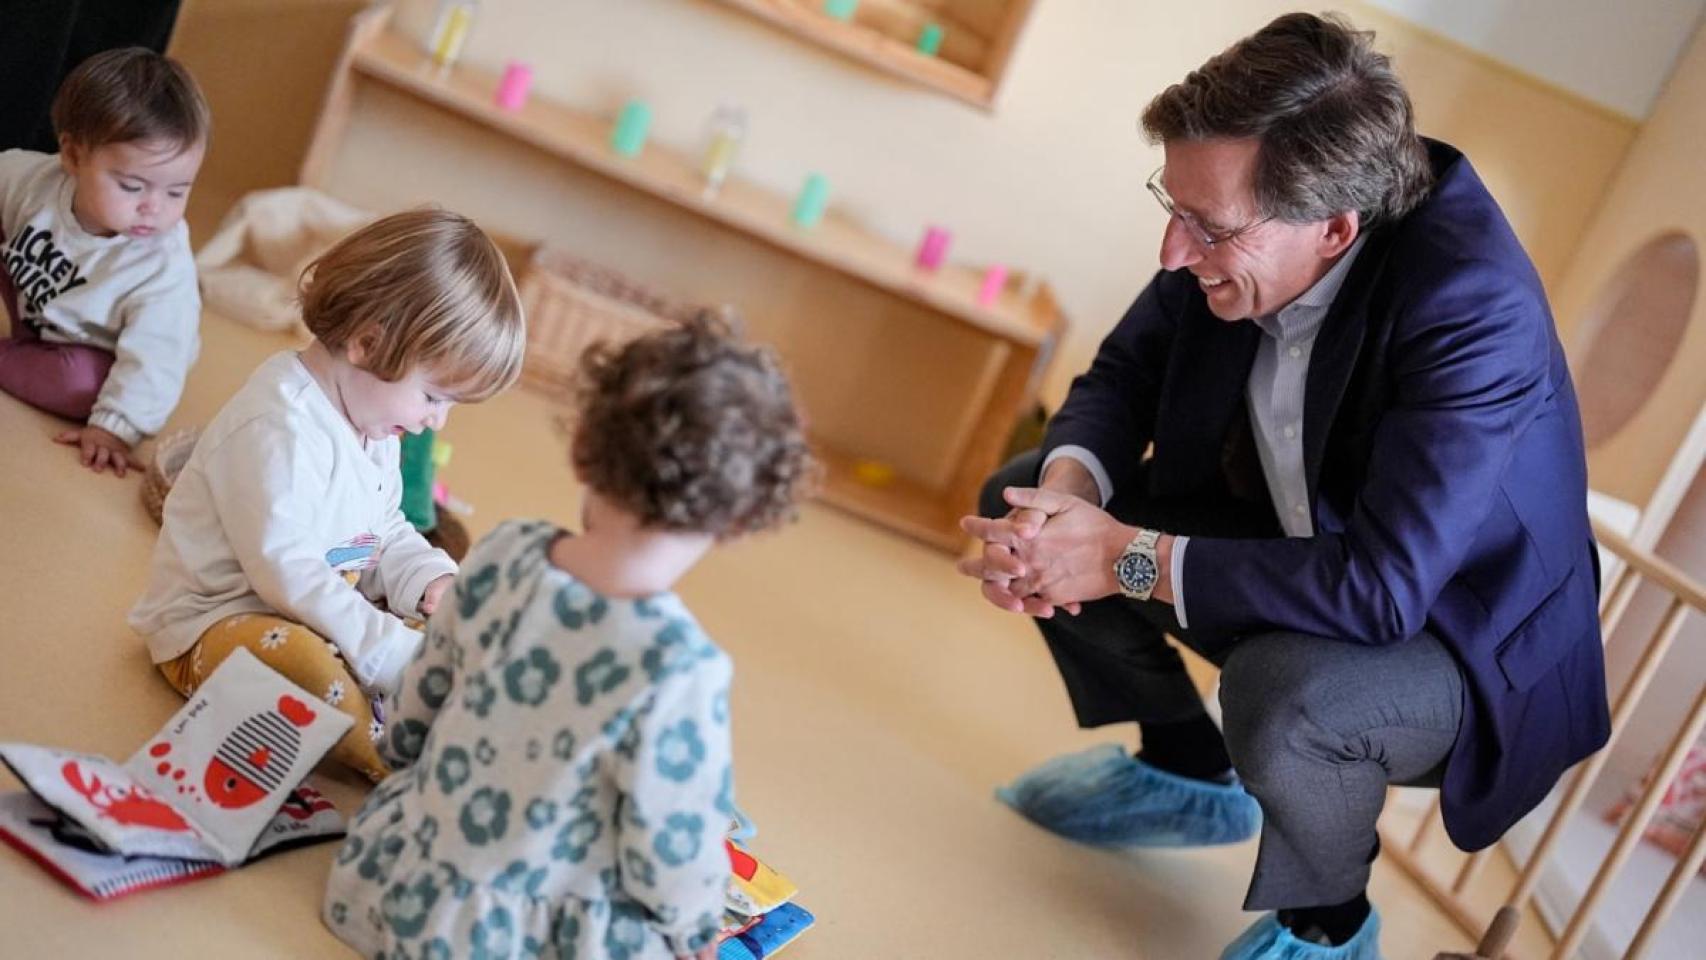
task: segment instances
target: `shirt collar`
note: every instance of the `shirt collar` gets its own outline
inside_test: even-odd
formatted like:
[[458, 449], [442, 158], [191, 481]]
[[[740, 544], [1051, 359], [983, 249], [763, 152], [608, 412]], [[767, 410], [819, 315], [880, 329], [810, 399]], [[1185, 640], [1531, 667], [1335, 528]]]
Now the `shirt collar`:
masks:
[[1358, 237], [1331, 268], [1306, 291], [1273, 315], [1257, 318], [1257, 322], [1264, 332], [1277, 339], [1289, 340], [1311, 335], [1318, 327], [1342, 286], [1366, 239], [1366, 234]]
[[1339, 259], [1330, 270], [1286, 308], [1282, 308], [1281, 313], [1293, 306], [1320, 307], [1330, 306], [1343, 284], [1350, 269], [1366, 240], [1366, 235], [1359, 235], [1351, 246]]

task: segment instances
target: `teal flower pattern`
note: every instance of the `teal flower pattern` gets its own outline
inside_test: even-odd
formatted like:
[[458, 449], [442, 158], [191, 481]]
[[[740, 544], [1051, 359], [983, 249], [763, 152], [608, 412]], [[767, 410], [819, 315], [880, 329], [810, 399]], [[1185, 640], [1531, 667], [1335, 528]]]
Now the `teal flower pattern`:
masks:
[[598, 694], [611, 692], [627, 680], [631, 672], [628, 666], [620, 663], [614, 650], [605, 648], [597, 652], [593, 657], [575, 669], [575, 681], [577, 701], [581, 706], [589, 705]]
[[684, 783], [691, 779], [705, 756], [705, 747], [697, 732], [697, 727], [693, 720], [684, 718], [674, 726], [666, 729], [659, 735], [656, 748], [656, 767], [659, 774], [677, 783]]
[[489, 650], [495, 647], [499, 652], [506, 652], [520, 621], [520, 611], [516, 611], [506, 621], [502, 618], [494, 619], [479, 635], [478, 642], [481, 650]]
[[368, 848], [358, 867], [357, 873], [361, 879], [374, 882], [383, 882], [388, 878], [392, 868], [407, 842], [401, 836], [386, 836]]
[[534, 647], [522, 658], [508, 664], [503, 671], [505, 689], [513, 702], [536, 708], [543, 704], [561, 675], [561, 667], [544, 647]]
[[572, 581], [559, 588], [554, 597], [553, 606], [558, 621], [566, 628], [577, 631], [587, 626], [598, 624], [609, 611], [609, 602], [602, 596], [595, 593], [578, 581]]
[[414, 938], [422, 933], [432, 910], [441, 893], [430, 874], [418, 876], [411, 881], [393, 885], [381, 902], [381, 914], [393, 933], [402, 938]]
[[452, 684], [452, 675], [448, 669], [436, 666], [425, 670], [417, 686], [416, 691], [424, 706], [435, 711], [442, 707], [451, 690]]
[[644, 949], [647, 931], [643, 916], [636, 907], [625, 904], [613, 905], [610, 925], [606, 928], [605, 947], [609, 960], [632, 960]]
[[666, 818], [664, 828], [654, 836], [653, 850], [665, 865], [680, 866], [690, 861], [698, 855], [704, 830], [704, 819], [698, 814], [672, 813]]
[[472, 674], [465, 686], [463, 701], [464, 706], [481, 719], [486, 718], [495, 702], [497, 694], [483, 670]]
[[564, 727], [553, 737], [551, 750], [553, 756], [560, 760], [568, 761], [573, 758], [575, 749], [575, 740], [574, 731], [570, 728]]
[[391, 725], [389, 730], [390, 744], [390, 751], [397, 756], [406, 757], [415, 757], [421, 754], [429, 729], [425, 723], [410, 717]]
[[571, 819], [558, 831], [555, 842], [550, 852], [553, 858], [571, 863], [579, 863], [585, 859], [592, 845], [603, 834], [604, 826], [599, 817], [590, 812], [581, 812]]
[[473, 575], [460, 578], [457, 582], [458, 615], [464, 620], [469, 620], [474, 617], [497, 586], [499, 572], [496, 565], [488, 565]]
[[448, 746], [441, 752], [436, 771], [437, 780], [441, 790], [446, 795], [452, 794], [472, 777], [472, 767], [468, 752], [459, 746]]
[[516, 932], [510, 913], [502, 907], [494, 907], [485, 917], [475, 923], [471, 931], [469, 960], [507, 960], [513, 955]]
[[647, 888], [656, 887], [656, 870], [651, 860], [638, 850], [630, 847], [623, 850], [623, 869], [625, 878]]
[[530, 829], [541, 830], [551, 825], [556, 818], [557, 808], [555, 801], [546, 798], [535, 798], [530, 801], [525, 810], [525, 819]]
[[653, 684], [672, 674], [684, 672], [692, 667], [695, 661], [713, 656], [714, 652], [709, 646], [695, 643], [695, 633], [687, 622], [680, 620], [670, 620], [654, 636], [654, 646], [646, 650], [642, 657], [641, 666]]
[[438, 835], [438, 820], [434, 817], [429, 815], [424, 817], [415, 829], [412, 834], [419, 850], [419, 857], [423, 860], [429, 860], [431, 856], [432, 846]]
[[483, 846], [501, 839], [507, 830], [510, 799], [507, 791], [492, 787], [479, 787], [464, 806], [459, 819], [462, 834], [470, 845]]
[[673, 930], [673, 946], [705, 945], [720, 913], [727, 868], [719, 830], [732, 819], [732, 777], [728, 753], [727, 662], [675, 596], [664, 592], [635, 600], [606, 598], [550, 564], [547, 550], [559, 532], [555, 525], [505, 523], [472, 550], [454, 590], [427, 628], [427, 638], [387, 706], [387, 752], [414, 762], [372, 791], [352, 821], [328, 877], [324, 913], [329, 929], [366, 956], [395, 960], [493, 960], [497, 957], [638, 960], [667, 952], [659, 929]]

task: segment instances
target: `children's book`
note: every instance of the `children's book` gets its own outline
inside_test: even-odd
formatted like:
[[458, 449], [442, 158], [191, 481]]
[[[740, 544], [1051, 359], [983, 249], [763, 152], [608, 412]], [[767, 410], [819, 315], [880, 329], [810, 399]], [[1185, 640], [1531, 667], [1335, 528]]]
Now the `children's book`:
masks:
[[0, 744], [0, 758], [36, 797], [63, 821], [62, 836], [74, 831], [102, 851], [130, 857], [147, 856], [234, 866], [249, 860], [291, 792], [352, 724], [351, 718], [313, 697], [240, 649], [229, 656], [163, 728], [122, 765], [102, 757], [25, 744]]
[[[99, 840], [26, 791], [0, 795], [0, 838], [81, 894], [95, 901], [106, 901], [145, 890], [174, 885], [227, 871], [219, 862], [146, 856], [127, 856], [107, 850]], [[293, 790], [256, 842], [248, 862], [295, 847], [336, 840], [344, 835], [344, 824], [333, 804], [311, 785], [305, 784]]]
[[753, 925], [724, 939], [718, 946], [718, 960], [759, 960], [772, 956], [793, 941], [815, 921], [815, 916], [795, 903], [785, 903], [765, 914]]
[[799, 889], [792, 881], [747, 851], [743, 845], [727, 840], [726, 844], [731, 866], [731, 881], [727, 889], [723, 939], [718, 948], [718, 960], [759, 960], [772, 955], [799, 936], [815, 919], [812, 914], [792, 901]]

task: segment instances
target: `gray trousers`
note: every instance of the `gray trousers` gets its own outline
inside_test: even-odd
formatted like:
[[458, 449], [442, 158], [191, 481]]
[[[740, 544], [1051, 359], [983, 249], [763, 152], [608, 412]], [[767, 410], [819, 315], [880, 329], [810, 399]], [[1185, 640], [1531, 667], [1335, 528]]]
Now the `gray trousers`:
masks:
[[[1424, 632], [1394, 645], [1374, 646], [1286, 632], [1210, 639], [1179, 628], [1170, 606], [1112, 597], [1084, 605], [1082, 614], [1035, 621], [1055, 659], [1081, 727], [1122, 722], [1175, 722], [1203, 714], [1203, 706], [1177, 652], [1164, 639], [1168, 633], [1221, 667], [1221, 700], [1227, 749], [1246, 788], [1260, 802], [1264, 817], [1256, 866], [1244, 905], [1250, 910], [1312, 907], [1343, 902], [1365, 889], [1378, 847], [1376, 825], [1389, 785], [1437, 786], [1462, 719], [1464, 686], [1460, 668], [1439, 640]], [[1038, 461], [1034, 453], [1018, 457], [989, 480], [979, 507], [984, 516], [1004, 516], [1001, 487], [1034, 485]], [[1107, 506], [1124, 523], [1146, 523], [1145, 504], [1126, 493]], [[1213, 600], [1186, 596], [1187, 609]]]

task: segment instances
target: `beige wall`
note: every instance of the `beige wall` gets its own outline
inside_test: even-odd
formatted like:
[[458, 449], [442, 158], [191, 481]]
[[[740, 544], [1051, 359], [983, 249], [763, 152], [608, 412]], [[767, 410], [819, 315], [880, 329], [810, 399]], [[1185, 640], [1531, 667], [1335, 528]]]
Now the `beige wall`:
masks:
[[[694, 149], [718, 101], [744, 104], [752, 124], [738, 173], [791, 195], [809, 170], [828, 176], [836, 205], [898, 243], [912, 245], [927, 221], [948, 224], [956, 234], [949, 256], [967, 262], [1002, 261], [1050, 279], [1074, 325], [1044, 393], [1056, 398], [1152, 271], [1164, 219], [1141, 185], [1160, 153], [1143, 142], [1135, 121], [1148, 97], [1212, 54], [1290, 6], [1268, 0], [1228, 0], [1178, 16], [1160, 5], [1119, 0], [1055, 0], [1037, 5], [994, 112], [989, 114], [859, 67], [708, 0], [510, 0], [486, 4], [464, 56], [494, 69], [513, 56], [535, 65], [537, 91], [610, 116], [627, 97], [641, 96], [654, 106], [654, 139]], [[1349, 7], [1354, 19], [1377, 29], [1414, 91], [1423, 130], [1465, 147], [1506, 206], [1548, 283], [1555, 281], [1636, 126], [1632, 121], [1521, 76], [1369, 6]], [[357, 202], [378, 205], [435, 200], [515, 231], [542, 227], [547, 238], [587, 252], [639, 243], [621, 217], [587, 218], [584, 206], [539, 190], [520, 197], [514, 180], [488, 173], [532, 160], [468, 163], [471, 150], [521, 153], [490, 134], [451, 130], [397, 97], [364, 96], [349, 149], [336, 165], [332, 189]], [[399, 5], [399, 24], [420, 35], [431, 29], [432, 0], [409, 0]], [[270, 139], [270, 163], [301, 155], [295, 125]], [[230, 82], [260, 95], [284, 81], [271, 73], [231, 76]], [[233, 1], [204, 0], [197, 7], [244, 6]], [[313, 76], [292, 80], [292, 89], [307, 89]], [[199, 11], [186, 15], [187, 35]]]
[[214, 142], [191, 200], [189, 217], [197, 242], [206, 238], [230, 204], [250, 190], [293, 183], [350, 17], [366, 5], [360, 0], [185, 0], [170, 52], [190, 66], [207, 95], [214, 117]]
[[[1706, 32], [1696, 34], [1626, 158], [1557, 289], [1556, 305], [1574, 364], [1592, 362], [1580, 353], [1576, 325], [1620, 266], [1639, 248], [1661, 233], [1677, 230], [1692, 236], [1699, 247], [1706, 249], [1706, 167], [1700, 147], [1706, 134]], [[1595, 487], [1639, 505], [1648, 502], [1670, 458], [1706, 399], [1706, 297], [1695, 296], [1691, 322], [1679, 350], [1645, 406], [1617, 435], [1590, 452], [1590, 471]]]

